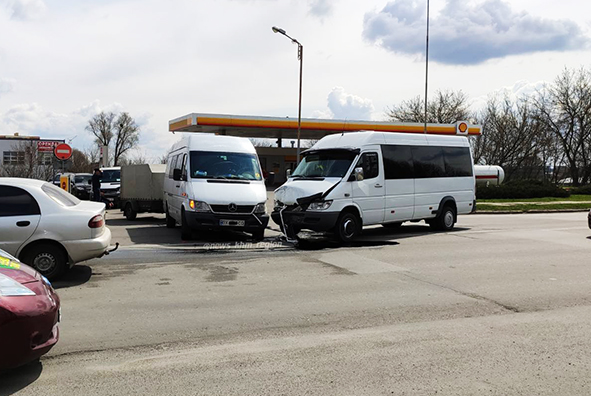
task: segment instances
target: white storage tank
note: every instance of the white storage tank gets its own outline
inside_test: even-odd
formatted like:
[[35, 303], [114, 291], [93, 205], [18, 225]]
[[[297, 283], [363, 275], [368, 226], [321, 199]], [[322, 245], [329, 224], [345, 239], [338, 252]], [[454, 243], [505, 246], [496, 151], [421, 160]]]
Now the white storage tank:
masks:
[[474, 165], [475, 178], [477, 184], [486, 185], [499, 185], [503, 182], [504, 178], [504, 171], [501, 166], [491, 165]]

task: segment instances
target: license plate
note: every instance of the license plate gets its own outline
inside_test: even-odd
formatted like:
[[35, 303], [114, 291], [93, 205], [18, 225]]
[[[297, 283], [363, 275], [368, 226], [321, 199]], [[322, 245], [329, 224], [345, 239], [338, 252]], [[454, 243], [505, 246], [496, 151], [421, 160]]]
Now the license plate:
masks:
[[245, 225], [245, 221], [243, 220], [227, 220], [223, 219], [221, 220], [220, 221], [220, 226], [237, 226], [242, 227]]

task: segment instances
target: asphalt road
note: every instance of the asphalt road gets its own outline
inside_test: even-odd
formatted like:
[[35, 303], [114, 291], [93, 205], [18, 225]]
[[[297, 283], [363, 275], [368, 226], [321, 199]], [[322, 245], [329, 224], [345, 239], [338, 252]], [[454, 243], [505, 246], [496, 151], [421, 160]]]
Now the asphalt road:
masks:
[[270, 230], [264, 243], [256, 244], [243, 234], [209, 234], [206, 240], [181, 242], [177, 230], [166, 230], [161, 218], [142, 217], [133, 225], [111, 214], [108, 223], [123, 247], [110, 256], [76, 266], [64, 280], [56, 283], [63, 307], [60, 342], [41, 362], [0, 376], [0, 394], [39, 395], [91, 394], [96, 395], [417, 395], [518, 395], [591, 395], [591, 267], [591, 231], [587, 228], [586, 213], [568, 213], [513, 215], [473, 215], [460, 217], [456, 232], [432, 233], [424, 223], [406, 225], [394, 232], [379, 227], [369, 228], [354, 246], [343, 248], [319, 236], [312, 236], [298, 249], [277, 240], [277, 232]]

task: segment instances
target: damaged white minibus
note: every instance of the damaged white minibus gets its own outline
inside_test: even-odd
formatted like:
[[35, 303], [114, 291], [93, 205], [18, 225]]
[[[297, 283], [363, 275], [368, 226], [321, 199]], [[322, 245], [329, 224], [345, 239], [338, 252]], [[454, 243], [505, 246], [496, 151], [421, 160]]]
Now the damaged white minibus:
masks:
[[475, 210], [475, 182], [472, 157], [467, 136], [454, 136], [383, 132], [353, 132], [326, 136], [304, 153], [301, 162], [283, 185], [275, 190], [275, 202], [272, 218], [281, 228], [288, 238], [294, 238], [300, 230], [331, 231], [343, 242], [348, 242], [360, 234], [363, 226], [381, 224], [386, 227], [399, 227], [403, 222], [425, 220], [434, 230], [452, 230], [459, 214], [466, 214]]

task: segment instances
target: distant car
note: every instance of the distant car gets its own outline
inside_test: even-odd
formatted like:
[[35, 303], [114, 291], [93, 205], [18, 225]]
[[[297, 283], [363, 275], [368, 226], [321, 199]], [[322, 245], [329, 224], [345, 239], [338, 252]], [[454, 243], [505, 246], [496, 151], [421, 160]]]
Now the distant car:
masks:
[[76, 173], [74, 176], [75, 188], [73, 191], [73, 195], [80, 199], [89, 200], [91, 196], [92, 187], [90, 182], [93, 174], [87, 173]]
[[106, 167], [100, 169], [102, 173], [101, 182], [101, 186], [100, 188], [103, 199], [109, 202], [113, 203], [114, 206], [118, 206], [120, 198], [121, 172], [121, 167]]
[[6, 251], [32, 267], [51, 280], [55, 279], [68, 268], [79, 262], [107, 255], [112, 233], [105, 225], [105, 204], [96, 202], [82, 201], [52, 184], [38, 180], [18, 178], [0, 178], [0, 248]]
[[32, 268], [20, 262], [15, 258], [4, 251], [0, 249], [0, 335], [0, 370], [15, 368], [35, 360], [48, 352], [57, 343], [59, 338], [60, 300], [49, 281]]

